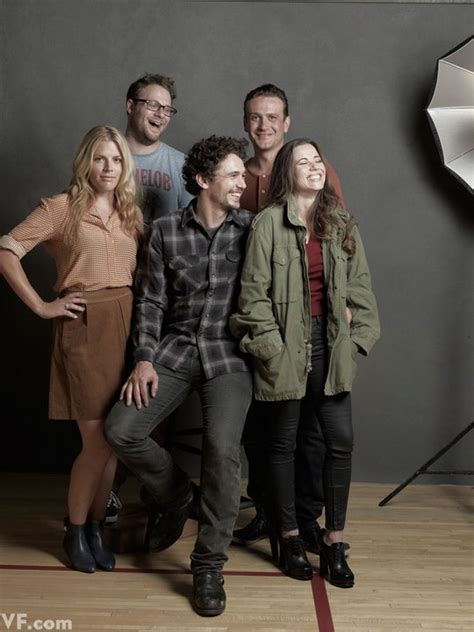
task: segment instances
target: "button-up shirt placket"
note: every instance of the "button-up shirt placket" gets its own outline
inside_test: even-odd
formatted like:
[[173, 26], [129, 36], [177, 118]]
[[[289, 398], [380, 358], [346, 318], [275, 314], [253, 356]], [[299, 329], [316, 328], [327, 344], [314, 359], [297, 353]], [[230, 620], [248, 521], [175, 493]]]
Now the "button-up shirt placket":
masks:
[[228, 328], [228, 319], [236, 305], [240, 264], [244, 254], [246, 238], [252, 215], [244, 212], [231, 211], [228, 217], [211, 238], [204, 227], [198, 222], [191, 207], [154, 221], [137, 278], [137, 321], [135, 337], [135, 359], [154, 360], [175, 370], [186, 365], [194, 346], [198, 347], [204, 374], [209, 379], [220, 374], [247, 370], [246, 364], [238, 350], [237, 341], [232, 337]]

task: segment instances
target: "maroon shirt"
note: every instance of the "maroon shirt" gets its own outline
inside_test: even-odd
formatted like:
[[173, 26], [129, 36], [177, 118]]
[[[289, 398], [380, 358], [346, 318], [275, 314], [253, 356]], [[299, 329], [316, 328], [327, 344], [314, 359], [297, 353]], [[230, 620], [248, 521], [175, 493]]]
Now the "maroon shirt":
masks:
[[311, 316], [323, 315], [325, 312], [325, 296], [324, 275], [322, 251], [322, 245], [320, 239], [311, 235], [306, 247], [306, 251], [308, 263], [308, 271], [310, 291], [311, 301]]
[[[246, 188], [243, 193], [240, 200], [240, 208], [248, 210], [256, 214], [268, 205], [268, 196], [270, 184], [270, 174], [258, 176], [252, 173], [248, 166], [250, 161], [245, 164], [246, 170]], [[345, 204], [342, 192], [340, 181], [335, 171], [331, 165], [326, 162], [327, 172], [327, 176], [330, 183], [333, 187], [337, 196], [340, 205], [345, 209]]]

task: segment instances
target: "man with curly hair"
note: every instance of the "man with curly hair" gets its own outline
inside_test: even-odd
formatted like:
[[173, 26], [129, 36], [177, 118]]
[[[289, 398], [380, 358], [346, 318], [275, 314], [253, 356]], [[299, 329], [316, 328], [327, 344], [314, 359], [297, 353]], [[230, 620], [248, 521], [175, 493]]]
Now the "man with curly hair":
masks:
[[198, 614], [205, 616], [218, 615], [224, 611], [226, 599], [221, 571], [227, 558], [225, 551], [231, 540], [240, 500], [240, 438], [252, 394], [252, 379], [246, 362], [228, 328], [228, 317], [236, 310], [240, 272], [248, 231], [254, 214], [240, 210], [240, 198], [245, 188], [245, 140], [212, 136], [195, 144], [188, 154], [182, 171], [187, 189], [195, 198], [188, 206], [153, 221], [140, 261], [136, 281], [135, 328], [133, 336], [135, 367], [123, 387], [120, 401], [115, 405], [106, 422], [107, 438], [121, 459], [143, 483], [152, 499], [147, 540], [150, 551], [161, 551], [172, 545], [180, 536], [190, 511], [193, 496], [188, 477], [173, 461], [169, 453], [149, 438], [150, 433], [196, 389], [201, 399], [203, 422], [201, 489], [198, 536], [191, 557], [194, 586], [193, 606]]

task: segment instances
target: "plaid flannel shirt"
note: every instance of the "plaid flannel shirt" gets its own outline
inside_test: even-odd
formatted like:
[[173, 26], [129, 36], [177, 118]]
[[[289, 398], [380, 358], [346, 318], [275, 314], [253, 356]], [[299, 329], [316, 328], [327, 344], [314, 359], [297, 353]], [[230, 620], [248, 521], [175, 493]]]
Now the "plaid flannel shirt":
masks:
[[227, 218], [212, 237], [196, 219], [193, 200], [188, 207], [159, 218], [151, 223], [136, 275], [135, 322], [133, 340], [135, 349], [134, 358], [136, 362], [143, 360], [160, 363], [174, 371], [188, 364], [194, 347], [198, 348], [206, 380], [222, 374], [250, 370], [238, 347], [239, 341], [231, 335], [228, 325], [229, 316], [236, 311], [240, 284], [240, 275], [249, 227], [254, 215], [246, 210], [230, 211]]

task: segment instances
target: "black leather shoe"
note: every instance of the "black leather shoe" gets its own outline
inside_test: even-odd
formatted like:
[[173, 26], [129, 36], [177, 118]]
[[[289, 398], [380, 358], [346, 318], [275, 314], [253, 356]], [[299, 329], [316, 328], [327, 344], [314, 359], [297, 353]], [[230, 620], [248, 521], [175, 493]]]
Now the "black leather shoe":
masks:
[[66, 517], [65, 522], [66, 533], [63, 540], [63, 548], [68, 558], [73, 569], [87, 573], [93, 573], [96, 569], [96, 563], [90, 549], [86, 536], [85, 524], [78, 525], [70, 523]]
[[193, 575], [193, 584], [194, 588], [193, 601], [194, 610], [201, 616], [216, 616], [221, 614], [225, 610], [226, 602], [226, 595], [223, 587], [224, 579], [221, 573], [216, 571], [207, 571]]
[[314, 522], [303, 528], [300, 528], [300, 535], [302, 539], [305, 550], [313, 553], [319, 556], [319, 542], [318, 535], [320, 528], [317, 522]]
[[232, 542], [241, 545], [250, 545], [269, 536], [269, 531], [265, 513], [263, 509], [257, 509], [257, 513], [250, 523], [248, 523], [245, 527], [235, 530], [233, 534]]
[[313, 570], [308, 560], [304, 549], [303, 542], [300, 536], [293, 536], [280, 539], [280, 567], [286, 575], [292, 578], [302, 580], [310, 580], [313, 576]]
[[187, 519], [189, 518], [193, 502], [193, 495], [192, 490], [188, 490], [184, 498], [175, 506], [165, 511], [160, 515], [156, 513], [156, 506], [149, 507], [149, 521], [145, 541], [146, 546], [149, 551], [161, 551], [166, 549], [173, 545], [180, 537]]
[[345, 554], [344, 543], [335, 543], [331, 545], [327, 545], [324, 541], [324, 536], [325, 530], [321, 529], [319, 536], [320, 558], [320, 574], [328, 580], [331, 585], [343, 588], [351, 588], [354, 584], [354, 575], [348, 565], [346, 559]]
[[[305, 550], [313, 553], [317, 555], [320, 554], [318, 534], [321, 529], [316, 521], [299, 529], [301, 538], [302, 538]], [[349, 543], [344, 542], [343, 544], [345, 556], [348, 557], [351, 548]]]
[[99, 521], [91, 520], [86, 523], [86, 536], [89, 547], [92, 554], [98, 567], [106, 571], [112, 571], [115, 566], [115, 559], [114, 555], [105, 542], [103, 536], [103, 522]]

